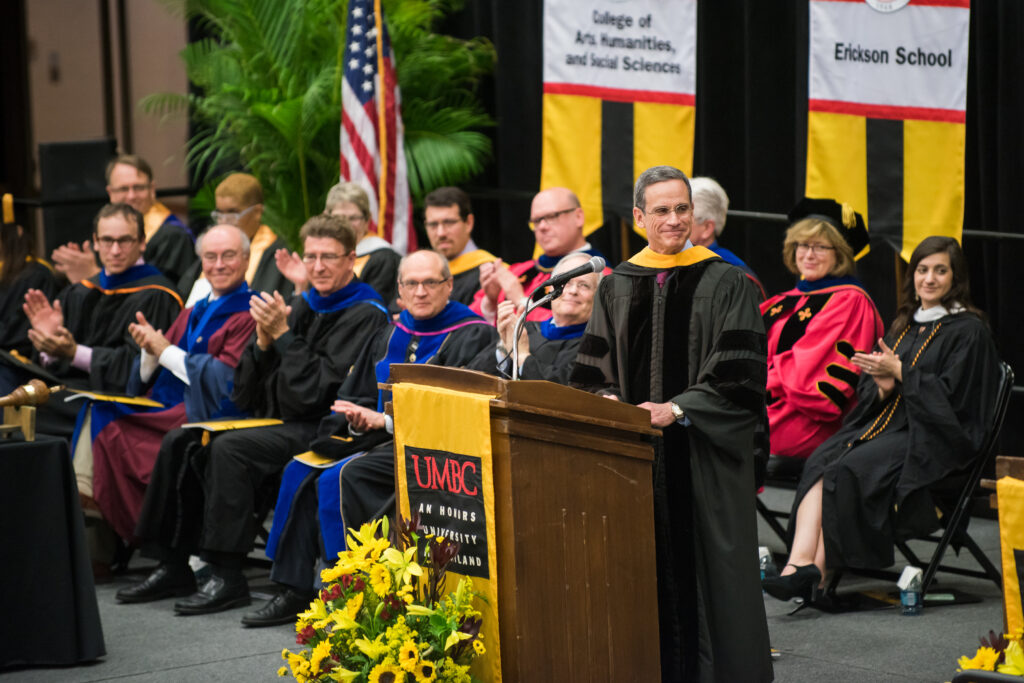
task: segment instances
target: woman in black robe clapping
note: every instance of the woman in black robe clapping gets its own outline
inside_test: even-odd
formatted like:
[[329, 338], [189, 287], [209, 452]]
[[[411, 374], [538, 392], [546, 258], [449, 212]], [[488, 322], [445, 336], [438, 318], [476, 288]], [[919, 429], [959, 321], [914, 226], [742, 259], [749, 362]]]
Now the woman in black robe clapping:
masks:
[[929, 488], [946, 478], [969, 467], [977, 456], [991, 420], [999, 374], [999, 358], [984, 317], [971, 303], [966, 263], [960, 246], [953, 238], [934, 236], [924, 239], [913, 252], [903, 285], [903, 302], [890, 329], [873, 352], [857, 352], [851, 360], [863, 371], [858, 386], [858, 405], [847, 417], [842, 428], [815, 450], [806, 463], [791, 515], [792, 550], [781, 575], [764, 579], [764, 589], [775, 598], [814, 597], [827, 567], [880, 568], [894, 564], [893, 541], [929, 532], [939, 526]]

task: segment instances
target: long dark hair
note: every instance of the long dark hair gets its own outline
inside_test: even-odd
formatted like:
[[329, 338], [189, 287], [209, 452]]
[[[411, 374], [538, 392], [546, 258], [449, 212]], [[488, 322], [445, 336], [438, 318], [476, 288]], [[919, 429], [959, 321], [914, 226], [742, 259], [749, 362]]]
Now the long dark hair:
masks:
[[21, 230], [16, 223], [3, 223], [0, 227], [0, 259], [3, 265], [0, 269], [0, 288], [5, 288], [11, 285], [15, 280], [29, 265], [27, 259], [34, 251], [34, 240], [30, 231]]
[[914, 284], [914, 274], [920, 262], [927, 257], [939, 253], [948, 254], [953, 277], [952, 287], [941, 300], [941, 305], [951, 311], [956, 303], [985, 321], [985, 314], [975, 307], [971, 301], [968, 270], [965, 257], [959, 243], [953, 238], [942, 236], [930, 236], [921, 241], [912, 254], [903, 282], [901, 293], [901, 303], [896, 316], [889, 330], [889, 336], [897, 336], [910, 322], [919, 305]]

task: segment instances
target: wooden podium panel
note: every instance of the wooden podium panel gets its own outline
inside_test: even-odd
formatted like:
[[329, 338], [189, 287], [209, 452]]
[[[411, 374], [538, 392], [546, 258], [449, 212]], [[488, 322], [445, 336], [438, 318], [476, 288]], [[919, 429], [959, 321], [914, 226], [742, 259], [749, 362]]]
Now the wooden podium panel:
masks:
[[490, 411], [498, 569], [502, 677], [504, 681], [660, 681], [657, 599], [653, 523], [652, 438], [660, 432], [651, 429], [648, 411], [545, 381], [508, 381], [475, 372], [425, 365], [392, 365], [391, 383], [405, 382], [497, 396], [491, 401]]

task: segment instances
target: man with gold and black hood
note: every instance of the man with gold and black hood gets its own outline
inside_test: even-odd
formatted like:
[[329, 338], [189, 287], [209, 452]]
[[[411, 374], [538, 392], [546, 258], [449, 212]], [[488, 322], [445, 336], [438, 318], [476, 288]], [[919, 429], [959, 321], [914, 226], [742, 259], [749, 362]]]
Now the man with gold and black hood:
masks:
[[651, 412], [651, 425], [664, 431], [656, 443], [653, 479], [662, 681], [771, 681], [772, 675], [768, 634], [755, 551], [757, 544], [754, 487], [753, 435], [763, 406], [766, 373], [765, 338], [756, 296], [743, 271], [689, 240], [694, 215], [687, 175], [671, 166], [657, 166], [642, 172], [635, 185], [633, 215], [638, 226], [646, 231], [648, 246], [602, 281], [570, 380], [573, 385], [643, 407]]

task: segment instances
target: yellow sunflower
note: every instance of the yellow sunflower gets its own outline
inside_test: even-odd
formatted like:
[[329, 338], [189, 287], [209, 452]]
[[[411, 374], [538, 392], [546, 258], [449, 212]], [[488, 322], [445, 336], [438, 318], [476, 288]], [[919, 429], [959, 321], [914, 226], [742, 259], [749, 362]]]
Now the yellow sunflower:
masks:
[[432, 662], [426, 661], [419, 661], [414, 668], [412, 673], [414, 674], [416, 683], [433, 683], [435, 680], [437, 671], [435, 666]]
[[481, 641], [478, 639], [473, 641], [473, 646], [474, 650], [478, 656], [484, 655], [486, 651], [485, 647]]
[[397, 666], [393, 664], [381, 663], [376, 666], [370, 671], [368, 683], [400, 683], [406, 680], [405, 673]]
[[419, 654], [417, 646], [413, 640], [409, 639], [404, 642], [399, 651], [398, 660], [402, 669], [409, 672], [413, 672], [419, 659]]
[[958, 659], [958, 665], [962, 670], [975, 669], [990, 671], [994, 671], [996, 662], [1000, 656], [992, 647], [980, 647], [974, 657], [970, 658], [963, 656]]

